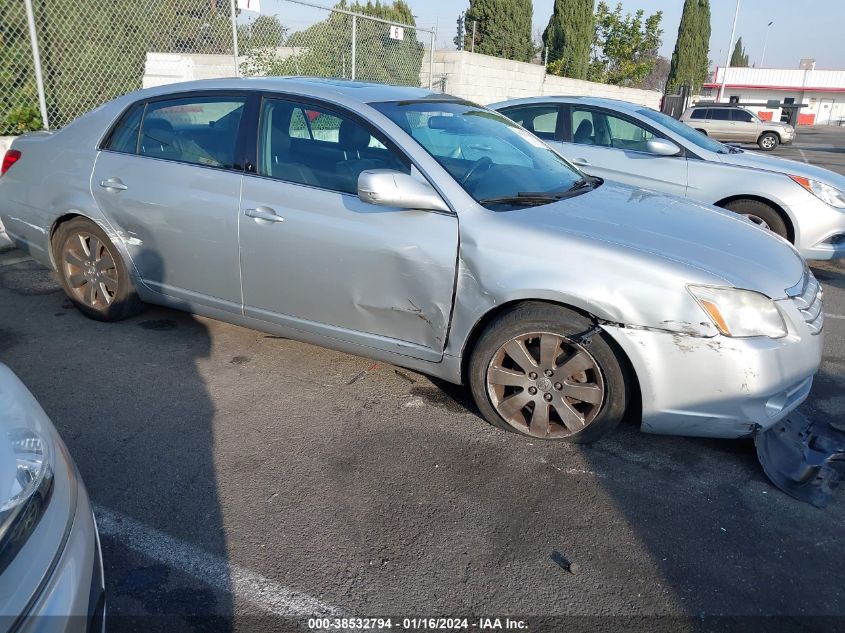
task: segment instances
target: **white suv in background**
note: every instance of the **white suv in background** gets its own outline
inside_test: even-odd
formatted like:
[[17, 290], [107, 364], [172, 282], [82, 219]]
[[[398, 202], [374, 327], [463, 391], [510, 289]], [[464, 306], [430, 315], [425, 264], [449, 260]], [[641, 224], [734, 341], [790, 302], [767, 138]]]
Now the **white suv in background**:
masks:
[[771, 151], [780, 144], [791, 144], [796, 133], [792, 126], [781, 122], [764, 121], [748, 110], [739, 106], [723, 105], [706, 105], [700, 104], [686, 110], [679, 119], [699, 131], [720, 141], [747, 143], [755, 143], [764, 151]]

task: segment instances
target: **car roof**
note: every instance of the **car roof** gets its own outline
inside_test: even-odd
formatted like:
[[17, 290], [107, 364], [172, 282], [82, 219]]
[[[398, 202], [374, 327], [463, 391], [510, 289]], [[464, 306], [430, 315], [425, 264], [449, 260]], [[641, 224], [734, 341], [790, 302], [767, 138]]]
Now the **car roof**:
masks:
[[519, 98], [496, 103], [487, 106], [495, 109], [508, 106], [517, 105], [527, 105], [533, 103], [563, 103], [580, 104], [607, 108], [632, 112], [646, 108], [643, 105], [622, 100], [607, 98], [584, 96], [551, 95], [547, 96]]
[[425, 88], [392, 85], [373, 82], [367, 82], [317, 77], [300, 77], [265, 77], [231, 78], [200, 80], [170, 84], [142, 90], [134, 94], [139, 98], [164, 95], [171, 93], [207, 90], [253, 90], [291, 92], [304, 96], [328, 98], [340, 98], [364, 103], [428, 99], [457, 99], [457, 98]]

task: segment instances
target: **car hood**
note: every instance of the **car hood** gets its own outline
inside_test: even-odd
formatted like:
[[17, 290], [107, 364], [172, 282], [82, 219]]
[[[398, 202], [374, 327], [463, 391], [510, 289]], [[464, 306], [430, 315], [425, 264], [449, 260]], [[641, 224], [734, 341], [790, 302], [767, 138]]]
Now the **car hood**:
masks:
[[577, 236], [646, 254], [653, 260], [658, 259], [696, 269], [690, 281], [706, 278], [711, 283], [758, 291], [774, 299], [786, 297], [786, 290], [799, 282], [804, 272], [804, 262], [792, 246], [784, 240], [737, 215], [714, 207], [651, 191], [611, 182], [606, 182], [595, 190], [550, 204], [507, 212], [510, 220], [531, 224], [545, 232], [550, 230]]
[[845, 191], [845, 176], [817, 166], [774, 156], [765, 155], [750, 151], [743, 151], [739, 153], [717, 155], [722, 163], [746, 167], [760, 169], [791, 175], [796, 175], [824, 182], [841, 190]]

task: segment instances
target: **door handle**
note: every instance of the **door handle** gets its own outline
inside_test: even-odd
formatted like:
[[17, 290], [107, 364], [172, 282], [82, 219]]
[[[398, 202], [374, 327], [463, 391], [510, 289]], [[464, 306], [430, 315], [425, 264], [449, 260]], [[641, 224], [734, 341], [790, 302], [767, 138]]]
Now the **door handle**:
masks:
[[268, 222], [279, 223], [284, 221], [284, 218], [276, 214], [275, 210], [269, 207], [261, 206], [260, 207], [247, 209], [244, 212], [247, 217], [253, 218], [256, 220], [260, 220]]
[[100, 182], [101, 187], [114, 192], [125, 191], [129, 188], [119, 180], [121, 179], [113, 178], [108, 179]]
[[572, 160], [573, 163], [577, 165], [585, 166], [589, 166], [590, 162], [586, 159], [582, 158], [577, 158]]

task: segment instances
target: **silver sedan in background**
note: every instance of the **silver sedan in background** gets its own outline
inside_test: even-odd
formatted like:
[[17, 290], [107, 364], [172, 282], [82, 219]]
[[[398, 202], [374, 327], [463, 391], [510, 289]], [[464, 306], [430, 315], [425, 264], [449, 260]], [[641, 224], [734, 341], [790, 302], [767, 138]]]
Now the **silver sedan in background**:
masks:
[[584, 175], [534, 135], [493, 110], [425, 89], [307, 78], [266, 78], [196, 82], [144, 90], [108, 103], [57, 132], [17, 138], [0, 179], [0, 216], [10, 236], [42, 264], [57, 270], [68, 295], [85, 315], [113, 321], [136, 313], [143, 302], [161, 304], [396, 364], [469, 386], [481, 413], [494, 425], [532, 437], [588, 443], [611, 431], [628, 410], [651, 432], [728, 437], [749, 436], [774, 425], [807, 398], [822, 355], [821, 289], [793, 246], [730, 212]]
[[75, 465], [62, 441], [47, 416], [31, 394], [9, 368], [0, 363], [0, 631], [51, 633], [99, 633], [105, 630], [105, 601], [104, 578], [99, 539], [88, 496]]
[[845, 257], [845, 176], [811, 165], [751, 152], [725, 145], [664, 114], [636, 104], [616, 100], [582, 97], [537, 97], [512, 100], [491, 105], [552, 145], [565, 157], [589, 174], [718, 206], [743, 215], [792, 242], [806, 259], [827, 260]]

